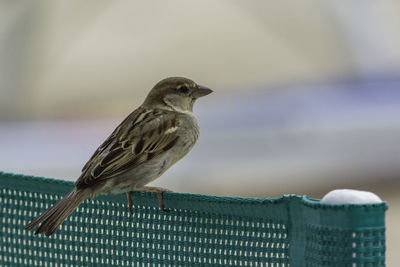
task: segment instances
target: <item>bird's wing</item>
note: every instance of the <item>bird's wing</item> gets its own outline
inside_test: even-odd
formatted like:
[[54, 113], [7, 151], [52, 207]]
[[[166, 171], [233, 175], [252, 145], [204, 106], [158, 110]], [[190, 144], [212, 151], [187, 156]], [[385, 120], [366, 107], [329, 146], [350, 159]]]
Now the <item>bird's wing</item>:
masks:
[[163, 110], [155, 109], [150, 110], [140, 107], [129, 115], [114, 131], [96, 151], [83, 168], [81, 175], [75, 184], [78, 187], [88, 187], [99, 181], [113, 177], [133, 168], [150, 159], [169, 150], [178, 141], [177, 130], [180, 122], [178, 116], [173, 112]]

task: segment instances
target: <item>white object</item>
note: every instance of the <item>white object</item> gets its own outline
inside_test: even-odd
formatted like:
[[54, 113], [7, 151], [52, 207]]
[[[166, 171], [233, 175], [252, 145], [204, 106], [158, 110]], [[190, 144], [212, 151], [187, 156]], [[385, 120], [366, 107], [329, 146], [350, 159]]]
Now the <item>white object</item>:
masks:
[[321, 202], [331, 204], [364, 204], [377, 203], [381, 203], [382, 201], [377, 195], [371, 192], [365, 191], [356, 190], [348, 189], [338, 189], [329, 192], [322, 198]]

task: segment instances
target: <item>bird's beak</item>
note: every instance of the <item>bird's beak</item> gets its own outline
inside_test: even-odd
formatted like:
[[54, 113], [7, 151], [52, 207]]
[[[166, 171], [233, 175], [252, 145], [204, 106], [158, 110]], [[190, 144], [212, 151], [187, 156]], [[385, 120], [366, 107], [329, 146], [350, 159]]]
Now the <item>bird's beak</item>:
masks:
[[213, 92], [212, 90], [204, 86], [198, 85], [198, 87], [197, 88], [193, 90], [192, 95], [192, 97], [197, 99], [198, 98], [205, 96]]

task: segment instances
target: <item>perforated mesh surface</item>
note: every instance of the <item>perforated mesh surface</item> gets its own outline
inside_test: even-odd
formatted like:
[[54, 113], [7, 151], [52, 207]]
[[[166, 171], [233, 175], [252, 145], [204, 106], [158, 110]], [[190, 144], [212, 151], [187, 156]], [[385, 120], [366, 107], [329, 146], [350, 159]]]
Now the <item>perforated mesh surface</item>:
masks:
[[159, 210], [155, 194], [136, 192], [133, 196], [135, 215], [130, 215], [124, 195], [99, 197], [93, 200], [86, 200], [62, 225], [52, 237], [34, 236], [32, 231], [23, 230], [24, 226], [32, 219], [58, 200], [72, 188], [72, 183], [47, 179], [0, 173], [0, 210], [1, 214], [0, 227], [0, 266], [152, 266], [353, 266], [384, 266], [385, 254], [384, 213], [387, 208], [386, 204], [365, 205], [323, 205], [316, 201], [303, 197], [290, 195], [274, 199], [219, 197], [171, 193], [166, 193], [164, 197], [165, 205], [171, 210], [168, 214]]
[[308, 225], [306, 232], [306, 261], [312, 266], [322, 266], [331, 265], [334, 263], [338, 266], [385, 266], [385, 248], [384, 244], [385, 240], [384, 228], [380, 229], [369, 229], [345, 230], [341, 229], [317, 226], [312, 226]]

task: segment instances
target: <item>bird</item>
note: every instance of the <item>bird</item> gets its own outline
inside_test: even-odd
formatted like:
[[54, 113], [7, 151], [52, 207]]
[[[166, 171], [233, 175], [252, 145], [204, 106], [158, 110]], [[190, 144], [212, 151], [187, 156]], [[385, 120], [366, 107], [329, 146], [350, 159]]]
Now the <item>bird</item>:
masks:
[[71, 192], [65, 195], [62, 199], [26, 225], [25, 229], [30, 230], [39, 225], [34, 235], [43, 233], [47, 236], [52, 235], [63, 221], [85, 200], [103, 194], [117, 194], [126, 193], [130, 212], [133, 214], [131, 192], [142, 190], [156, 192], [160, 209], [165, 210], [162, 199], [162, 193], [170, 190], [164, 188], [144, 186], [159, 177], [169, 168], [187, 154], [192, 148], [198, 139], [200, 129], [196, 118], [193, 114], [193, 106], [196, 100], [213, 92], [212, 90], [204, 86], [199, 85], [190, 79], [182, 77], [169, 77], [158, 82], [150, 91], [142, 104], [125, 118], [98, 148], [85, 165]]

